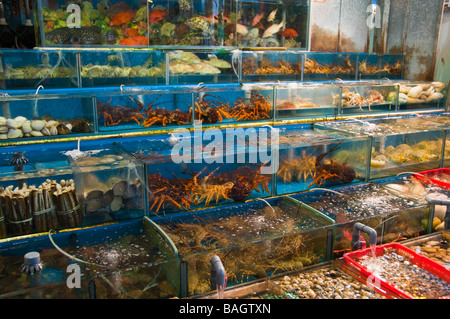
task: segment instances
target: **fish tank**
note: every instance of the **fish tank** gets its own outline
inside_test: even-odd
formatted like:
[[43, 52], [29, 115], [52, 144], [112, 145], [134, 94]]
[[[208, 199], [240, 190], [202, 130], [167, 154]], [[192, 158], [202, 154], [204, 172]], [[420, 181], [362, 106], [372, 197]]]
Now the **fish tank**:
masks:
[[313, 52], [309, 52], [304, 55], [303, 76], [303, 81], [334, 81], [338, 79], [344, 81], [356, 80], [357, 55], [352, 53], [335, 53]]
[[339, 84], [328, 84], [307, 82], [309, 83], [285, 83], [277, 85], [276, 118], [279, 119], [311, 119], [309, 118], [320, 119], [332, 118], [339, 115], [339, 108], [334, 103], [334, 97], [340, 95], [341, 90]]
[[168, 84], [179, 84], [184, 85], [189, 84], [193, 85], [221, 83], [238, 83], [239, 79], [239, 55], [236, 51], [224, 50], [199, 50], [193, 51], [183, 50], [167, 51], [168, 71]]
[[133, 130], [148, 130], [167, 129], [175, 127], [187, 127], [193, 124], [194, 111], [193, 104], [194, 99], [193, 88], [185, 88], [169, 86], [154, 86], [152, 90], [144, 89], [140, 87], [131, 88], [123, 87], [119, 90], [113, 90], [109, 92], [97, 93], [96, 100], [96, 109], [99, 132], [115, 132]]
[[[270, 197], [273, 193], [272, 184], [272, 178], [276, 163], [275, 155], [269, 143], [274, 140], [267, 128], [256, 129], [252, 128], [245, 128], [223, 130], [209, 129], [204, 132], [196, 130], [192, 133], [187, 130], [175, 130], [171, 133], [152, 138], [120, 142], [121, 146], [145, 165], [148, 179], [147, 186], [149, 209], [150, 215], [164, 215], [183, 211], [247, 201], [251, 199]], [[269, 142], [264, 144], [263, 138], [267, 138]]]
[[53, 231], [45, 235], [0, 242], [0, 255], [4, 263], [0, 284], [0, 299], [163, 299], [179, 297], [179, 274], [173, 271], [177, 268], [177, 258], [168, 247], [158, 243], [157, 236], [150, 224], [148, 218], [128, 222], [60, 232]]
[[[427, 110], [445, 110], [447, 101], [448, 85], [438, 81], [432, 82], [420, 82], [401, 81], [394, 83], [399, 87], [398, 98], [399, 111], [410, 111], [412, 110], [416, 111]], [[392, 101], [397, 99], [397, 92], [392, 91], [389, 95], [388, 99]]]
[[77, 191], [77, 187], [74, 183], [74, 168], [68, 157], [61, 153], [34, 145], [25, 148], [19, 147], [3, 147], [1, 151], [0, 180], [0, 238], [6, 238], [44, 232], [69, 227], [67, 220], [70, 219], [73, 227], [81, 225], [83, 221], [83, 215], [78, 205], [79, 201]]
[[397, 108], [396, 100], [389, 99], [390, 92], [396, 92], [396, 86], [388, 84], [386, 84], [356, 83], [358, 84], [342, 84], [341, 89], [343, 90], [338, 94], [332, 94], [333, 104], [334, 105], [339, 108], [339, 114], [347, 115], [351, 114], [386, 113], [395, 112]]
[[276, 188], [277, 195], [291, 194], [306, 191], [314, 188], [327, 187], [364, 181], [367, 177], [367, 169], [364, 164], [368, 155], [369, 139], [365, 136], [345, 136], [345, 134], [324, 134], [313, 129], [308, 125], [296, 125], [280, 128], [279, 157], [279, 166], [277, 171]]
[[35, 90], [40, 87], [47, 88], [75, 88], [80, 86], [77, 70], [77, 62], [75, 52], [59, 50], [52, 50], [36, 49], [32, 50], [22, 49], [18, 50], [12, 49], [2, 49], [0, 52], [0, 90]]
[[[333, 122], [326, 122], [315, 125], [315, 128], [322, 131], [327, 130], [345, 132], [350, 134], [363, 135], [369, 136], [372, 144], [371, 148], [369, 179], [374, 179], [394, 176], [400, 173], [414, 171], [422, 171], [439, 168], [441, 164], [442, 152], [442, 146], [444, 135], [444, 130], [437, 128], [426, 130], [397, 125], [396, 121], [402, 117], [392, 117], [390, 118], [364, 119], [363, 120], [355, 119]], [[366, 165], [366, 162], [360, 162], [361, 165]]]
[[290, 81], [302, 81], [302, 70], [303, 54], [299, 51], [241, 51], [242, 67], [241, 71], [242, 75], [242, 82], [246, 83], [257, 82], [267, 82]]
[[181, 48], [206, 47], [214, 47], [233, 46], [229, 37], [236, 22], [236, 13], [233, 5], [234, 1], [226, 0], [213, 1], [211, 0], [204, 1], [192, 0], [177, 0], [169, 1], [156, 0], [148, 2], [149, 46], [164, 47], [168, 46]]
[[83, 49], [78, 51], [80, 56], [80, 70], [82, 87], [99, 87], [153, 85], [160, 85], [166, 83], [166, 65], [164, 52], [145, 49], [116, 49], [112, 50], [108, 49]]
[[51, 139], [66, 138], [72, 136], [78, 136], [94, 132], [94, 123], [92, 109], [92, 98], [88, 94], [76, 93], [63, 95], [59, 90], [37, 90], [36, 92], [30, 93], [20, 93], [16, 95], [3, 94], [0, 98], [1, 107], [0, 120], [0, 144], [9, 143], [14, 143], [18, 141], [31, 141], [39, 139]]
[[[427, 233], [427, 229], [423, 224], [422, 220], [428, 220], [430, 213], [430, 208], [425, 202], [393, 192], [384, 186], [397, 182], [393, 179], [376, 183], [365, 183], [357, 185], [344, 186], [327, 189], [314, 189], [307, 193], [300, 194], [291, 196], [311, 209], [319, 211], [335, 221], [335, 239], [333, 251], [333, 256], [339, 258], [344, 253], [352, 250], [351, 243], [354, 223], [359, 222], [374, 229], [377, 233], [377, 243], [385, 243], [419, 236]], [[366, 234], [360, 233], [365, 243], [369, 242]]]
[[[238, 0], [235, 2], [237, 9], [236, 16], [233, 20], [234, 24], [228, 31], [225, 27], [225, 39], [230, 41], [234, 39], [234, 45], [240, 47], [248, 48], [259, 47], [280, 47], [292, 49], [299, 49], [306, 50], [308, 46], [309, 14], [309, 1], [303, 0], [290, 0], [281, 2], [270, 0], [255, 1], [249, 0]], [[229, 30], [235, 32], [228, 32]]]
[[76, 171], [74, 178], [77, 188], [80, 206], [85, 220], [85, 225], [96, 225], [109, 222], [128, 220], [143, 217], [146, 209], [145, 196], [145, 189], [146, 181], [143, 164], [130, 155], [117, 144], [108, 144], [98, 145], [83, 141], [79, 141], [75, 147], [64, 152], [74, 164]]
[[168, 242], [173, 243], [178, 252], [183, 273], [187, 273], [185, 295], [189, 296], [207, 293], [212, 290], [209, 283], [210, 273], [210, 259], [215, 255], [219, 256], [227, 274], [227, 287], [267, 277], [275, 274], [298, 269], [326, 261], [328, 248], [327, 238], [333, 234], [329, 228], [330, 220], [322, 215], [307, 211], [299, 211], [299, 202], [286, 198], [274, 198], [266, 200], [261, 200], [225, 207], [151, 218], [156, 227], [160, 228], [166, 236]]
[[371, 54], [357, 54], [357, 79], [360, 80], [391, 79], [403, 79], [404, 61], [404, 55], [393, 55]]
[[93, 1], [60, 1], [38, 0], [34, 8], [34, 14], [36, 42], [40, 47], [66, 47], [119, 46], [147, 47], [149, 43], [149, 15], [147, 9], [147, 1], [140, 0], [126, 1], [112, 1], [108, 2], [99, 0]]

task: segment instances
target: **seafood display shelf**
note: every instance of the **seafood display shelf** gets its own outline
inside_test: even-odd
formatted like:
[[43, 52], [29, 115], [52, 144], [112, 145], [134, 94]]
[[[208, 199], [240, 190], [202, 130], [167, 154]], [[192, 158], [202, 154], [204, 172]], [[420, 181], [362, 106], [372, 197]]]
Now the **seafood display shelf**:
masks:
[[[439, 168], [442, 165], [445, 146], [444, 140], [446, 132], [444, 128], [436, 125], [431, 124], [427, 126], [418, 127], [414, 125], [415, 121], [415, 117], [384, 117], [386, 118], [364, 119], [353, 119], [341, 121], [319, 123], [314, 127], [322, 132], [327, 130], [344, 132], [357, 135], [365, 134], [371, 137], [370, 171], [368, 176], [370, 180], [391, 176], [407, 171], [422, 171]], [[359, 164], [366, 167], [366, 161]], [[413, 125], [404, 125], [410, 121]], [[402, 124], [398, 125], [397, 121]]]
[[[328, 81], [366, 81], [401, 80], [395, 73], [389, 73], [380, 77], [360, 79], [354, 67], [351, 72], [340, 67], [342, 54], [336, 53], [309, 53], [293, 50], [277, 51], [247, 51], [240, 49], [218, 49], [214, 47], [197, 49], [190, 48], [178, 49], [172, 47], [162, 48], [66, 48], [42, 48], [30, 50], [0, 49], [0, 88], [8, 90], [26, 89], [35, 90], [41, 85], [46, 88], [86, 88], [90, 87], [156, 85], [164, 84], [195, 85], [199, 83], [238, 83], [303, 81], [307, 82]], [[329, 65], [325, 67], [313, 62], [308, 57], [325, 60]], [[438, 101], [438, 94], [432, 95], [429, 87], [423, 92], [428, 97]], [[397, 58], [390, 55], [380, 56], [376, 58], [389, 60]], [[348, 56], [354, 56], [356, 61], [360, 55], [355, 53], [348, 53]], [[400, 93], [400, 101], [404, 103], [403, 99], [405, 90]], [[414, 84], [408, 83], [405, 88]]]

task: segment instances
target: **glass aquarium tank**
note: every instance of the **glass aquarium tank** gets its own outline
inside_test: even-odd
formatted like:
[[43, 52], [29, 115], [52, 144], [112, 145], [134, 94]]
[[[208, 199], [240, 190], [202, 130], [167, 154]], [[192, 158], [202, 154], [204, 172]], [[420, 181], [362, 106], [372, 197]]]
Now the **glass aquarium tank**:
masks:
[[75, 52], [58, 50], [45, 50], [41, 49], [27, 50], [2, 49], [0, 52], [0, 90], [11, 90], [26, 89], [35, 90], [41, 86], [44, 88], [74, 88], [80, 86], [77, 70], [77, 62]]
[[[369, 135], [372, 141], [370, 163], [370, 171], [369, 175], [370, 179], [374, 179], [394, 176], [400, 173], [414, 171], [416, 172], [439, 168], [441, 164], [444, 130], [437, 127], [428, 129], [424, 131], [423, 128], [414, 128], [397, 125], [398, 120], [402, 121], [405, 118], [399, 117], [393, 117], [391, 118], [365, 119], [363, 120], [356, 119], [333, 122], [328, 122], [315, 125], [315, 129], [322, 131], [328, 130], [345, 132], [349, 134], [364, 135]], [[360, 164], [366, 164], [364, 161]]]
[[109, 93], [107, 92], [101, 93], [96, 96], [96, 108], [98, 124], [98, 128], [100, 132], [116, 132], [124, 130], [153, 129], [163, 129], [174, 127], [185, 127], [193, 124], [193, 88], [167, 87], [157, 86], [150, 90], [139, 88], [121, 88], [121, 90], [114, 90]]
[[233, 46], [228, 36], [236, 22], [236, 13], [233, 5], [235, 1], [227, 0], [221, 0], [217, 1], [209, 0], [204, 1], [194, 0], [174, 0], [170, 1], [156, 0], [148, 1], [149, 45], [159, 47], [163, 46], [182, 47], [191, 47]]
[[128, 220], [144, 216], [146, 207], [145, 198], [145, 177], [143, 164], [131, 156], [117, 144], [92, 145], [88, 142], [79, 141], [78, 146], [65, 152], [74, 163], [76, 170], [74, 178], [78, 191], [80, 206], [85, 216], [85, 224], [91, 225], [120, 220]]
[[21, 140], [27, 141], [35, 139], [52, 139], [91, 133], [94, 132], [94, 124], [92, 108], [92, 97], [87, 94], [80, 93], [68, 94], [62, 94], [60, 90], [49, 91], [43, 90], [38, 90], [34, 93], [13, 95], [5, 94], [0, 97], [1, 108], [0, 119], [0, 144], [14, 142]]
[[403, 79], [404, 55], [395, 55], [361, 54], [357, 54], [357, 79], [360, 80], [388, 79]]
[[195, 85], [217, 83], [237, 83], [239, 80], [239, 55], [236, 51], [222, 50], [198, 50], [194, 51], [180, 50], [167, 52], [168, 70], [168, 84], [188, 84]]
[[339, 108], [339, 114], [360, 114], [382, 112], [388, 113], [396, 111], [397, 107], [397, 103], [395, 99], [389, 99], [390, 92], [396, 92], [396, 86], [389, 84], [357, 83], [355, 84], [341, 84], [342, 91], [338, 94], [332, 95], [333, 100], [333, 104]]
[[237, 46], [246, 48], [257, 47], [280, 47], [306, 50], [308, 46], [309, 1], [303, 0], [292, 0], [282, 1], [264, 0], [260, 1], [244, 0], [236, 0], [237, 9], [236, 16], [231, 19], [235, 24], [228, 28], [225, 28], [225, 43], [229, 42]]
[[[430, 211], [429, 207], [424, 201], [404, 196], [398, 193], [392, 192], [390, 188], [384, 187], [384, 183], [366, 183], [358, 185], [335, 187], [331, 189], [314, 189], [307, 193], [292, 196], [293, 198], [333, 219], [336, 224], [335, 229], [336, 233], [333, 252], [335, 257], [351, 250], [353, 223], [359, 222], [374, 229], [377, 233], [378, 244], [395, 241], [418, 236], [427, 233], [427, 229], [423, 224], [423, 220], [428, 220]], [[361, 233], [366, 244], [368, 238], [366, 234]], [[397, 182], [393, 179], [386, 182], [386, 185]]]
[[12, 241], [0, 242], [0, 255], [4, 266], [1, 270], [0, 291], [0, 299], [152, 299], [165, 299], [179, 296], [179, 274], [174, 271], [177, 267], [177, 257], [169, 247], [165, 246], [163, 241], [158, 242], [158, 237], [147, 218], [135, 221], [56, 233], [52, 231], [45, 235], [29, 238], [22, 238]]
[[303, 69], [303, 81], [315, 81], [356, 80], [357, 55], [352, 53], [333, 53], [313, 52], [305, 53]]
[[124, 1], [62, 1], [38, 0], [34, 8], [34, 19], [37, 38], [36, 43], [42, 47], [74, 47], [105, 46], [124, 46], [147, 47], [149, 43], [148, 31], [149, 27], [149, 15], [147, 9], [147, 1], [142, 0]]
[[[121, 146], [134, 156], [145, 164], [148, 179], [147, 188], [150, 214], [159, 215], [244, 201], [257, 198], [265, 198], [273, 194], [272, 185], [272, 178], [275, 165], [275, 155], [267, 141], [261, 138], [269, 138], [270, 133], [264, 128], [257, 129], [252, 128], [240, 129], [214, 130], [209, 129], [204, 132], [200, 130], [196, 130], [192, 133], [188, 131], [176, 130], [171, 133], [152, 138], [120, 142]], [[264, 145], [257, 142], [266, 142]]]
[[[394, 83], [399, 87], [398, 97], [399, 111], [424, 110], [445, 110], [447, 101], [448, 85], [441, 82], [417, 82], [402, 81]], [[389, 94], [389, 99], [393, 100], [397, 99], [397, 92], [393, 92]]]
[[369, 140], [364, 136], [345, 136], [345, 134], [324, 134], [311, 129], [310, 125], [295, 125], [280, 128], [279, 159], [279, 167], [277, 172], [276, 187], [277, 195], [282, 195], [306, 191], [312, 188], [321, 187], [329, 187], [344, 184], [355, 183], [366, 180], [367, 175], [366, 160], [369, 153]]
[[76, 186], [74, 182], [74, 168], [68, 157], [61, 153], [35, 146], [24, 147], [3, 147], [1, 151], [0, 180], [0, 238], [11, 237], [49, 231], [51, 229], [70, 227], [66, 220], [70, 219], [72, 227], [81, 225], [83, 221], [83, 216], [78, 204], [79, 200]]
[[210, 259], [215, 255], [219, 256], [227, 274], [227, 287], [241, 283], [263, 278], [274, 274], [293, 270], [316, 264], [327, 260], [327, 238], [332, 235], [329, 226], [331, 221], [323, 215], [307, 211], [299, 211], [299, 202], [286, 198], [273, 198], [266, 200], [260, 200], [228, 207], [209, 209], [187, 214], [185, 213], [154, 218], [150, 219], [167, 235], [167, 241], [172, 243], [176, 247], [182, 264], [186, 269], [186, 295], [190, 296], [205, 293], [211, 290], [209, 281], [210, 275]]
[[242, 67], [242, 82], [267, 82], [290, 81], [302, 81], [302, 73], [303, 53], [294, 51], [241, 51]]
[[165, 59], [166, 57], [164, 52], [145, 49], [132, 49], [134, 50], [120, 49], [109, 50], [99, 49], [93, 50], [87, 49], [78, 50], [80, 57], [80, 70], [82, 87], [106, 87], [117, 86], [160, 85], [166, 83], [166, 64]]
[[321, 119], [332, 118], [338, 116], [339, 107], [334, 104], [334, 97], [340, 95], [341, 90], [339, 84], [325, 84], [309, 82], [309, 83], [277, 84], [276, 119], [308, 119], [312, 118]]

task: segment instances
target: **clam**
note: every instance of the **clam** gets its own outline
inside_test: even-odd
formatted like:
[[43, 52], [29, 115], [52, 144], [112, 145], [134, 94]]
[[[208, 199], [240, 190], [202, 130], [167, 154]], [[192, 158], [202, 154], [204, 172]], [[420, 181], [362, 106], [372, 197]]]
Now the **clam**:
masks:
[[6, 134], [8, 132], [9, 128], [6, 126], [0, 126], [0, 134]]
[[445, 87], [446, 86], [443, 82], [435, 81], [437, 82], [432, 82], [431, 85], [435, 88], [437, 92], [441, 92]]
[[435, 92], [426, 99], [427, 102], [430, 102], [434, 100], [439, 100], [443, 98], [444, 96], [443, 94], [439, 92]]
[[0, 117], [0, 126], [6, 125], [6, 118], [1, 116]]
[[10, 129], [7, 134], [7, 136], [9, 139], [13, 139], [23, 137], [23, 132], [19, 129]]
[[19, 125], [15, 119], [7, 119], [6, 122], [6, 126], [11, 129], [16, 129], [20, 126]]
[[29, 134], [32, 130], [31, 126], [31, 122], [29, 121], [25, 121], [22, 126], [22, 130], [24, 134]]
[[413, 99], [417, 99], [420, 95], [424, 89], [419, 85], [410, 89], [407, 95], [409, 97]]
[[31, 126], [34, 132], [35, 131], [40, 131], [44, 128], [45, 124], [45, 122], [41, 120], [35, 120], [31, 121]]

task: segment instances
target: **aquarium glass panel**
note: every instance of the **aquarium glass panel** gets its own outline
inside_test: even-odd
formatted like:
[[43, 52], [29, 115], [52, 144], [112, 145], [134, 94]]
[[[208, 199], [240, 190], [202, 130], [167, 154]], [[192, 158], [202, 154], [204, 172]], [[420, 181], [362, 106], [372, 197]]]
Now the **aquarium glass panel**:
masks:
[[213, 51], [207, 51], [201, 50], [195, 51], [189, 51], [177, 50], [168, 52], [167, 53], [169, 79], [168, 84], [190, 84], [195, 85], [217, 83], [237, 83], [239, 74], [239, 53], [236, 51], [221, 50]]
[[0, 101], [2, 108], [0, 115], [0, 143], [6, 143], [21, 140], [51, 139], [86, 134], [94, 132], [94, 128], [92, 106], [92, 98], [87, 95], [65, 95], [53, 93], [49, 94], [41, 94], [46, 90], [42, 90], [35, 94], [19, 95], [7, 95], [0, 97]]
[[74, 88], [79, 86], [76, 56], [75, 52], [56, 50], [44, 50], [36, 49], [34, 50], [4, 50], [0, 51], [0, 89], [5, 90], [27, 89], [34, 90], [41, 86], [44, 88]]
[[126, 86], [165, 84], [165, 54], [161, 51], [154, 51], [142, 49], [126, 50], [117, 49], [115, 50], [82, 50], [79, 52], [80, 56], [81, 80], [83, 87]]
[[330, 53], [310, 52], [312, 53], [305, 53], [303, 81], [325, 81], [346, 80], [356, 80], [356, 70], [357, 58], [356, 54], [348, 53]]
[[335, 103], [335, 97], [340, 95], [340, 88], [338, 85], [328, 84], [328, 85], [308, 83], [302, 84], [295, 83], [291, 85], [285, 85], [281, 84], [277, 86], [276, 117], [278, 119], [304, 119], [315, 118], [320, 119], [337, 116], [339, 108]]
[[357, 70], [358, 74], [357, 79], [362, 80], [385, 79], [383, 78], [392, 79], [403, 79], [404, 59], [404, 55], [387, 55], [365, 54], [357, 54], [357, 63], [358, 67]]
[[35, 8], [35, 25], [38, 32], [37, 43], [43, 47], [56, 46], [60, 47], [119, 46], [130, 46], [139, 47], [148, 46], [148, 22], [147, 1], [140, 0], [126, 1], [85, 1], [81, 2], [56, 0], [57, 1], [39, 0]]
[[303, 54], [295, 51], [283, 51], [279, 52], [267, 51], [242, 51], [242, 82], [268, 82], [291, 81], [302, 81], [302, 68]]
[[[255, 1], [251, 0], [236, 0], [237, 9], [235, 30], [233, 38], [228, 35], [229, 40], [235, 38], [237, 47], [279, 47], [301, 49], [305, 50], [308, 46], [308, 37], [309, 1], [303, 0], [274, 1], [270, 0]], [[227, 37], [227, 31], [225, 35]]]

